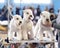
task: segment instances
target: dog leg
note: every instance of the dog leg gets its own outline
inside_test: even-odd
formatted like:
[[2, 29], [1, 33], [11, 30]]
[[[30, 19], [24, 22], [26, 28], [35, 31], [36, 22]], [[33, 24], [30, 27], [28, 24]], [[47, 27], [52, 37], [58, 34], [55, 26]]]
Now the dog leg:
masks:
[[12, 40], [13, 36], [13, 33], [10, 31], [8, 31], [8, 36], [9, 40]]
[[29, 39], [33, 40], [34, 38], [33, 39], [34, 34], [33, 36], [33, 31], [31, 30], [29, 35]]
[[35, 35], [34, 39], [37, 40], [43, 40], [43, 30], [39, 29]]
[[52, 41], [54, 41], [54, 36], [52, 32], [50, 32]]
[[39, 36], [40, 39], [38, 40], [43, 40], [43, 30], [41, 28], [39, 31], [40, 36], [39, 34], [40, 38]]
[[22, 36], [23, 40], [28, 40], [28, 35], [27, 31], [23, 31], [22, 34], [23, 38]]
[[55, 40], [54, 39], [53, 32], [51, 31], [49, 31], [51, 41]]
[[17, 37], [18, 40], [22, 40], [22, 33], [20, 32], [18, 32]]

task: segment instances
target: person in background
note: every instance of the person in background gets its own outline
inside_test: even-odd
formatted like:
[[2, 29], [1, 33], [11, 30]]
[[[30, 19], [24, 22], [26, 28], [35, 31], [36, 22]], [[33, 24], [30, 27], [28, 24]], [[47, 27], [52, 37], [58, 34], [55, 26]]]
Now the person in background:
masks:
[[45, 11], [49, 11], [48, 6], [46, 6], [45, 9]]
[[[49, 12], [51, 13], [50, 19], [51, 19], [52, 22], [55, 18], [56, 20], [56, 14], [53, 12], [55, 12], [54, 8], [54, 4], [50, 4]], [[55, 35], [55, 33], [56, 29], [54, 27], [53, 35]]]
[[[55, 12], [54, 8], [54, 4], [51, 4], [50, 7], [49, 11], [51, 14], [51, 19], [53, 20], [57, 18], [55, 13], [53, 12]], [[55, 16], [54, 18], [52, 17]]]
[[7, 7], [7, 5], [4, 5], [4, 6], [1, 11], [0, 15], [0, 19], [1, 21], [8, 20], [8, 18], [11, 19], [12, 15], [13, 17], [12, 13], [13, 15], [12, 8], [11, 6]]
[[37, 22], [40, 17], [41, 9], [40, 10], [40, 5], [38, 5], [36, 9], [34, 11], [35, 15], [35, 19], [34, 19], [36, 22], [37, 24]]
[[34, 8], [34, 16], [37, 16], [37, 10], [38, 9]]
[[1, 22], [2, 21], [5, 20], [9, 20], [8, 19], [6, 15], [7, 11], [7, 6], [5, 4], [1, 10], [0, 17]]
[[37, 16], [40, 16], [41, 11], [40, 6], [41, 5], [38, 5], [37, 10]]
[[18, 7], [16, 7], [16, 14], [20, 15], [20, 8]]
[[26, 8], [26, 6], [24, 6], [23, 9], [24, 11]]
[[58, 16], [53, 22], [53, 27], [57, 29], [57, 38], [56, 38], [58, 41], [58, 48], [60, 48], [60, 10], [59, 8]]
[[54, 5], [52, 4], [51, 3], [49, 11], [50, 13], [54, 13]]

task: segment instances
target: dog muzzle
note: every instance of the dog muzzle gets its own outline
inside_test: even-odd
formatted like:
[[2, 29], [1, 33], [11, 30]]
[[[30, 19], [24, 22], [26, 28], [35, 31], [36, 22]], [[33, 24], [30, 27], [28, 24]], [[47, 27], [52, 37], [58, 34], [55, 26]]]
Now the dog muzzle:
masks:
[[31, 17], [29, 17], [29, 20], [33, 20], [33, 18]]
[[19, 23], [19, 26], [22, 22], [21, 20]]

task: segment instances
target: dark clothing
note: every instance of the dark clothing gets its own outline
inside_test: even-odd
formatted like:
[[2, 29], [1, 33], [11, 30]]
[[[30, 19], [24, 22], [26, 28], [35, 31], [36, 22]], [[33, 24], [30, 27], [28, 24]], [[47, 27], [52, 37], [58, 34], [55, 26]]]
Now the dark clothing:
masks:
[[[3, 12], [3, 14], [0, 18], [1, 21], [6, 20], [8, 20], [8, 16], [9, 12], [8, 14], [8, 9], [4, 9], [7, 11]], [[9, 15], [9, 19], [11, 20], [11, 15]]]
[[60, 24], [57, 24], [55, 19], [53, 22], [53, 27], [57, 29], [56, 39], [58, 42], [58, 48], [60, 48]]
[[20, 8], [16, 8], [16, 14], [20, 15]]
[[6, 11], [0, 18], [1, 21], [6, 20], [8, 20], [7, 16], [8, 10], [6, 10]]
[[41, 11], [40, 8], [37, 8], [37, 16], [40, 16]]
[[50, 8], [49, 11], [50, 13], [54, 13], [54, 8]]

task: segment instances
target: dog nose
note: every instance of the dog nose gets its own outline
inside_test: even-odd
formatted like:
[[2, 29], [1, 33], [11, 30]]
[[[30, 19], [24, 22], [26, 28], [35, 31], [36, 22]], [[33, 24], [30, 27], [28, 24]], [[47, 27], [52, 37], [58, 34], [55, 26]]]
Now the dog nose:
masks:
[[22, 21], [19, 22], [22, 23]]
[[32, 17], [32, 15], [29, 16]]
[[49, 21], [49, 19], [46, 19], [46, 21]]
[[19, 26], [22, 22], [21, 20], [19, 23]]

